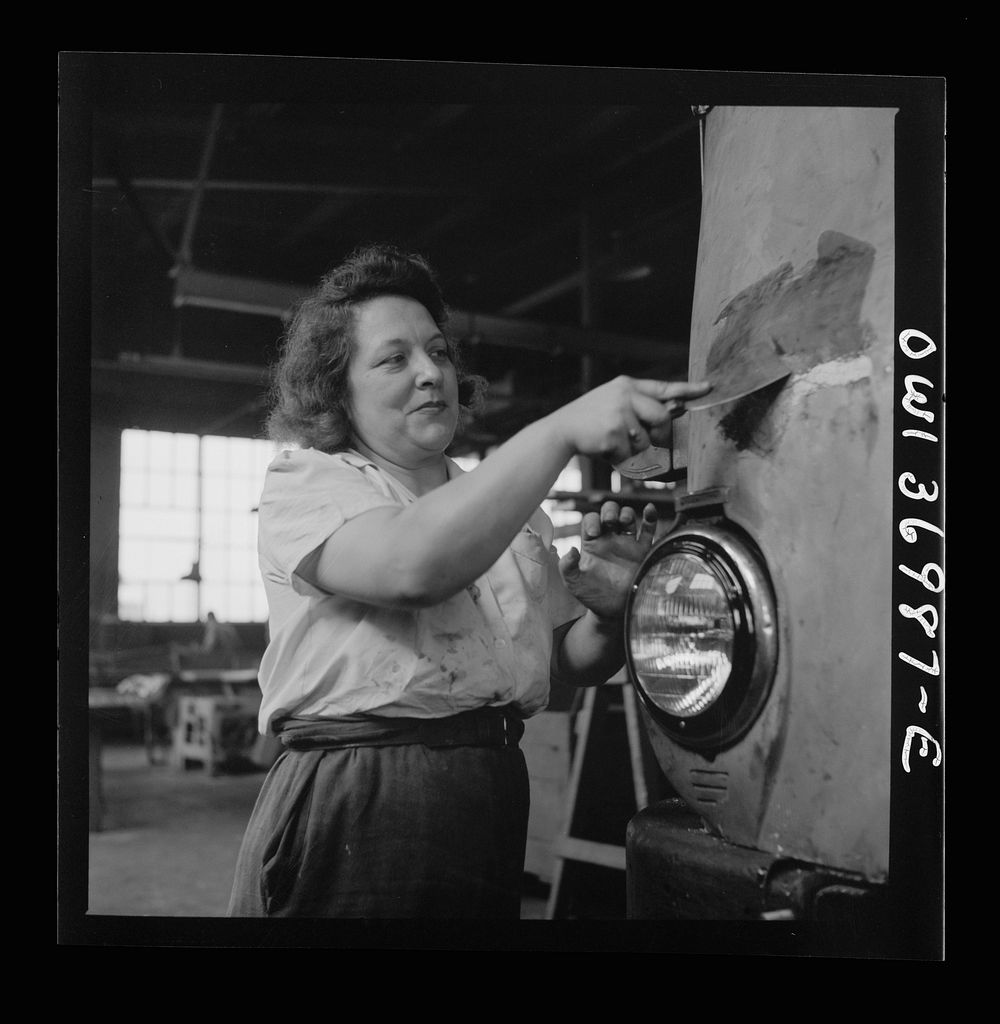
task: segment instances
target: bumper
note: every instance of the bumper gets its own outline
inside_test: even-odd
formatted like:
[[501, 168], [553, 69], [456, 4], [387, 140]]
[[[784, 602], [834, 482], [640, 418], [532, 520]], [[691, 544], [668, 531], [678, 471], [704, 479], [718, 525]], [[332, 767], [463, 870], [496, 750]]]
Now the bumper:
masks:
[[646, 807], [631, 819], [626, 833], [627, 917], [636, 919], [713, 920], [831, 920], [876, 925], [885, 913], [885, 887], [869, 884], [863, 879], [818, 866], [791, 861], [776, 854], [735, 846], [708, 832], [701, 819], [680, 800], [669, 800]]

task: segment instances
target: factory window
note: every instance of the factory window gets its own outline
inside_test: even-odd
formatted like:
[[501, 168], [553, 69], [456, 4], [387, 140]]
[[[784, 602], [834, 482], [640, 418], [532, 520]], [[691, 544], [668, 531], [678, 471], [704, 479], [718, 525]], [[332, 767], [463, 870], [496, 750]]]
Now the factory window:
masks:
[[119, 617], [126, 620], [187, 622], [204, 619], [209, 610], [225, 621], [248, 622], [266, 620], [267, 608], [256, 555], [257, 510], [265, 469], [276, 451], [270, 441], [126, 429], [122, 434], [119, 536]]

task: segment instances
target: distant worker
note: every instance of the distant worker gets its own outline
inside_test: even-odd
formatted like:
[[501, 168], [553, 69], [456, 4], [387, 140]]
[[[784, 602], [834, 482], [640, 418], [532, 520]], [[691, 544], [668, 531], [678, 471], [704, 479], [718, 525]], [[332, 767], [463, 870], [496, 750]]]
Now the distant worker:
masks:
[[232, 662], [237, 658], [237, 652], [242, 645], [239, 634], [235, 627], [230, 623], [219, 621], [213, 612], [209, 611], [207, 615], [201, 650], [205, 653], [212, 653], [227, 654]]

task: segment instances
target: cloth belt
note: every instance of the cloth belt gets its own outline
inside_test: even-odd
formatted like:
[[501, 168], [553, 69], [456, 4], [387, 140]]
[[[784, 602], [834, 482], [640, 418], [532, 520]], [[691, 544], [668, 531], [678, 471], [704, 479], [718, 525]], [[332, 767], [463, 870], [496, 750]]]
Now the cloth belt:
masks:
[[279, 740], [287, 749], [299, 750], [420, 744], [430, 747], [447, 747], [466, 746], [499, 747], [516, 746], [524, 731], [523, 721], [514, 711], [503, 708], [484, 708], [436, 719], [392, 718], [368, 715], [357, 715], [334, 719], [312, 718], [289, 718], [277, 723]]

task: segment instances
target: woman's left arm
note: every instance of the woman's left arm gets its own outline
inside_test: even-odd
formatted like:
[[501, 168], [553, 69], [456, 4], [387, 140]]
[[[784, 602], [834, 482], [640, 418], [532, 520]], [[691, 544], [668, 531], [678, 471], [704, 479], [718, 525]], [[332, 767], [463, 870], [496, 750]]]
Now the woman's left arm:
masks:
[[639, 517], [631, 507], [620, 507], [614, 500], [603, 503], [599, 513], [587, 513], [581, 525], [581, 552], [573, 549], [559, 561], [560, 572], [569, 592], [588, 609], [564, 634], [554, 660], [560, 678], [571, 685], [589, 686], [602, 684], [620, 668], [624, 660], [624, 611], [628, 592], [640, 563], [651, 548], [657, 523], [656, 507], [649, 503]]

